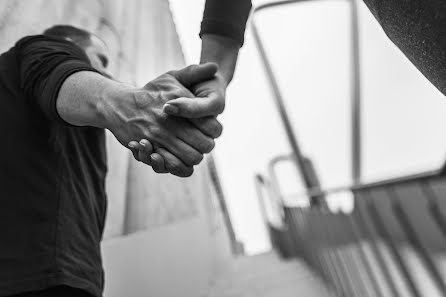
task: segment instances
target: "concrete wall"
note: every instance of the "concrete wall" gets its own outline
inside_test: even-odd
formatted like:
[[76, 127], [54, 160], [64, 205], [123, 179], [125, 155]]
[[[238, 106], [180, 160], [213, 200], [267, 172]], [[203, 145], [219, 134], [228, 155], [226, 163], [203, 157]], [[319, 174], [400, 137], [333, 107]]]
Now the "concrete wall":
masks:
[[[106, 275], [106, 296], [204, 296], [215, 274], [224, 269], [230, 256], [229, 243], [209, 177], [206, 162], [198, 168], [192, 178], [182, 179], [171, 176], [154, 174], [150, 168], [134, 161], [129, 151], [124, 148], [109, 134], [107, 140], [109, 163], [109, 173], [106, 186], [109, 198], [109, 203], [103, 250]], [[117, 79], [141, 86], [167, 70], [184, 67], [184, 59], [167, 0], [100, 1], [84, 0], [71, 1], [67, 0], [1, 0], [0, 5], [0, 51], [6, 51], [20, 37], [41, 32], [45, 28], [58, 23], [71, 24], [85, 28], [97, 34], [108, 43], [112, 56], [111, 69]]]

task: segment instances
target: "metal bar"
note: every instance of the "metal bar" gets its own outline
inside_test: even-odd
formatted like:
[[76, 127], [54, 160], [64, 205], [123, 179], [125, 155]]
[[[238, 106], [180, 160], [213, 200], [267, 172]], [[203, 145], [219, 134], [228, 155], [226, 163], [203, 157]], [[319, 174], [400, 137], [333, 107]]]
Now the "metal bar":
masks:
[[360, 182], [362, 174], [362, 157], [361, 155], [362, 151], [361, 146], [362, 142], [361, 135], [362, 120], [361, 111], [361, 78], [359, 34], [359, 24], [357, 0], [351, 0], [351, 35], [352, 39], [351, 48], [352, 53], [351, 74], [351, 80], [352, 84], [351, 89], [351, 122], [352, 162], [352, 178], [353, 182]]
[[434, 221], [441, 232], [446, 239], [446, 219], [439, 206], [437, 200], [437, 195], [428, 182], [425, 182], [420, 184], [423, 192], [428, 199], [429, 201], [429, 210], [432, 216]]
[[[328, 253], [331, 256], [334, 268], [338, 271], [338, 277], [341, 279], [344, 286], [347, 291], [349, 296], [362, 296], [357, 294], [357, 290], [353, 281], [352, 280], [351, 276], [351, 272], [348, 267], [345, 263], [343, 258], [339, 253], [339, 252], [336, 247], [335, 248], [331, 248]], [[330, 236], [330, 233], [328, 233], [327, 236]]]
[[345, 275], [346, 275], [344, 271], [342, 271], [342, 267], [335, 263], [333, 252], [327, 250], [327, 254], [328, 260], [331, 266], [334, 271], [335, 278], [338, 282], [340, 286], [343, 293], [343, 295], [352, 297], [356, 295], [352, 293], [350, 285], [346, 280]]
[[410, 272], [407, 266], [399, 252], [397, 246], [388, 230], [384, 225], [381, 217], [372, 200], [370, 200], [368, 204], [368, 209], [372, 220], [379, 234], [384, 240], [392, 254], [397, 264], [399, 269], [403, 275], [406, 283], [412, 294], [416, 297], [422, 297], [420, 290], [414, 281], [413, 277]]
[[[311, 175], [305, 165], [305, 162], [294, 130], [290, 122], [289, 116], [284, 104], [284, 100], [264, 46], [257, 28], [255, 21], [255, 16], [259, 11], [275, 7], [298, 3], [313, 1], [315, 0], [288, 0], [284, 1], [277, 1], [263, 4], [254, 8], [251, 20], [254, 39], [259, 51], [263, 65], [273, 93], [276, 105], [279, 111], [290, 145], [295, 156], [296, 165], [305, 185], [308, 190], [315, 188]], [[359, 42], [359, 29], [357, 7], [356, 0], [347, 0], [351, 5], [351, 36], [352, 40], [351, 47], [352, 52], [351, 73], [351, 110], [352, 126], [351, 130], [352, 138], [352, 178], [354, 182], [358, 182], [361, 177], [361, 105], [360, 63]]]
[[336, 214], [338, 215], [330, 214], [325, 214], [328, 221], [323, 224], [329, 228], [327, 228], [328, 234], [332, 239], [332, 247], [338, 254], [347, 271], [348, 275], [354, 290], [356, 292], [354, 296], [369, 296], [366, 284], [362, 276], [362, 274], [354, 256], [353, 252], [349, 249], [348, 244], [344, 246], [345, 234], [350, 230], [346, 230], [342, 218], [342, 214]]
[[349, 225], [351, 229], [351, 233], [358, 246], [358, 251], [360, 259], [365, 270], [366, 274], [370, 280], [371, 284], [371, 286], [375, 292], [375, 296], [383, 296], [383, 294], [375, 275], [371, 267], [372, 266], [367, 256], [366, 255], [364, 248], [361, 242], [361, 237], [359, 228], [356, 225], [354, 219], [352, 215], [348, 216], [349, 221]]
[[303, 247], [302, 244], [303, 240], [300, 241], [298, 240], [302, 238], [298, 238], [298, 237], [300, 233], [298, 228], [297, 219], [294, 212], [294, 208], [286, 207], [284, 207], [285, 219], [286, 225], [288, 229], [287, 230], [290, 240], [291, 238], [291, 243], [293, 247], [293, 254], [296, 255], [300, 254], [304, 257], [306, 257], [307, 256], [305, 248], [305, 244]]
[[[274, 157], [268, 164], [268, 172], [271, 182], [271, 189], [275, 192], [275, 196], [278, 197], [279, 203], [283, 205], [285, 204], [278, 177], [276, 172], [276, 168], [279, 163], [284, 162], [294, 162], [295, 160], [294, 156], [291, 154], [289, 155], [283, 155]], [[320, 183], [314, 167], [311, 160], [303, 155], [304, 168], [308, 175], [314, 188], [320, 189]], [[324, 195], [318, 195], [310, 196], [312, 195], [304, 197], [306, 198], [310, 197], [310, 205], [314, 207], [321, 208], [327, 208], [327, 206]]]
[[433, 260], [429, 255], [429, 251], [418, 236], [414, 228], [411, 223], [408, 215], [401, 204], [398, 194], [395, 189], [390, 187], [386, 190], [391, 198], [392, 202], [393, 211], [401, 228], [404, 232], [408, 240], [414, 248], [417, 253], [422, 260], [429, 273], [433, 279], [437, 287], [441, 292], [443, 296], [446, 296], [446, 286], [440, 272], [436, 266]]
[[[345, 296], [357, 296], [354, 291], [352, 284], [349, 280], [348, 272], [345, 267], [341, 262], [341, 260], [335, 249], [330, 246], [330, 240], [332, 240], [332, 232], [327, 229], [327, 225], [322, 223], [322, 218], [318, 217], [312, 220], [311, 229], [309, 233], [314, 242], [314, 246], [320, 247], [318, 255], [322, 254], [326, 260], [326, 266], [331, 271], [332, 281], [339, 289], [338, 290]], [[320, 216], [322, 214], [317, 210], [307, 210], [308, 216], [315, 216], [316, 214]], [[310, 247], [311, 250], [318, 250], [313, 247]]]
[[257, 194], [260, 209], [262, 218], [266, 226], [269, 222], [269, 221], [266, 209], [266, 204], [264, 200], [265, 199], [263, 193], [262, 188], [266, 187], [264, 177], [260, 174], [256, 174], [254, 180], [255, 187]]
[[[316, 225], [315, 227], [313, 224], [311, 232], [308, 233], [309, 238], [304, 240], [309, 241], [309, 249], [313, 254], [315, 259], [320, 263], [321, 267], [321, 273], [326, 273], [329, 278], [330, 276], [330, 283], [335, 287], [336, 291], [339, 296], [352, 296], [351, 294], [350, 287], [346, 284], [345, 280], [339, 270], [340, 268], [335, 261], [333, 253], [328, 247], [321, 247], [320, 242], [324, 240], [328, 239], [324, 226]], [[318, 224], [319, 220], [316, 221]]]
[[263, 178], [259, 173], [255, 177], [255, 186], [257, 194], [259, 205], [261, 211], [261, 215], [263, 220], [264, 226], [267, 231], [268, 237], [272, 247], [276, 246], [275, 241], [275, 237], [272, 233], [269, 224], [268, 216], [267, 214], [266, 207], [262, 190], [263, 189], [261, 188], [265, 186], [265, 182]]
[[356, 216], [359, 229], [370, 239], [370, 245], [373, 253], [378, 263], [380, 269], [388, 285], [393, 297], [400, 297], [399, 293], [394, 282], [393, 277], [389, 272], [390, 270], [376, 242], [368, 224], [367, 224], [363, 209], [358, 206]]
[[229, 238], [231, 242], [231, 249], [233, 254], [236, 255], [240, 254], [242, 251], [239, 250], [239, 242], [233, 227], [228, 208], [227, 207], [226, 200], [218, 173], [214, 158], [210, 155], [208, 159], [210, 177], [216, 191], [217, 196], [222, 213], [223, 218], [228, 234]]
[[342, 192], [353, 191], [359, 192], [360, 191], [370, 190], [382, 187], [393, 185], [405, 185], [414, 182], [420, 182], [439, 179], [444, 177], [443, 173], [440, 168], [439, 170], [434, 170], [422, 172], [417, 174], [408, 175], [375, 182], [365, 183], [354, 183], [350, 185], [335, 187], [327, 189], [322, 190], [318, 188], [296, 194], [296, 196], [301, 197], [313, 196], [322, 195], [326, 196]]
[[273, 191], [279, 203], [283, 206], [285, 205], [283, 197], [278, 179], [275, 169], [278, 164], [282, 162], [290, 161], [293, 162], [295, 161], [292, 155], [280, 155], [282, 156], [277, 156], [270, 160], [268, 164], [268, 173], [271, 183], [271, 188]]
[[[266, 199], [263, 193], [262, 189], [264, 189], [271, 193], [271, 188], [270, 190], [271, 185], [265, 177], [260, 174], [256, 174], [254, 182], [261, 212], [262, 218], [264, 219], [265, 223], [269, 223], [278, 229], [283, 228], [283, 215], [280, 211], [277, 215], [281, 220], [280, 225], [275, 225], [275, 222], [271, 221], [268, 215], [266, 204]], [[269, 199], [272, 207], [272, 211], [278, 211], [282, 210], [281, 205], [277, 205], [277, 199], [274, 200], [269, 194]]]
[[295, 160], [298, 172], [299, 172], [306, 188], [309, 189], [313, 188], [310, 178], [304, 169], [304, 163], [302, 154], [296, 135], [292, 126], [290, 120], [288, 113], [285, 107], [283, 98], [279, 88], [278, 83], [275, 77], [264, 47], [254, 21], [252, 21], [252, 28], [255, 40], [257, 44], [261, 58], [271, 86], [272, 91], [274, 94], [275, 103], [278, 109], [290, 145], [294, 155], [295, 155]]

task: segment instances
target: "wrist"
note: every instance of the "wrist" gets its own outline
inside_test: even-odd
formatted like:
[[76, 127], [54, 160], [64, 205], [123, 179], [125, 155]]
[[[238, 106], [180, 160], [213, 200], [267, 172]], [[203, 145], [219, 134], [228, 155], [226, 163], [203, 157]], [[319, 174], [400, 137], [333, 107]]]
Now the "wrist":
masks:
[[132, 91], [133, 87], [122, 83], [114, 82], [110, 85], [109, 85], [102, 89], [99, 98], [96, 103], [95, 110], [96, 116], [97, 126], [103, 128], [113, 131], [117, 125], [119, 125], [121, 121], [123, 104], [129, 96], [132, 96]]
[[200, 63], [213, 62], [217, 64], [219, 68], [217, 74], [221, 76], [227, 86], [231, 82], [234, 73], [240, 46], [237, 42], [229, 38], [222, 36], [210, 34], [206, 34], [202, 36], [202, 50], [200, 59]]

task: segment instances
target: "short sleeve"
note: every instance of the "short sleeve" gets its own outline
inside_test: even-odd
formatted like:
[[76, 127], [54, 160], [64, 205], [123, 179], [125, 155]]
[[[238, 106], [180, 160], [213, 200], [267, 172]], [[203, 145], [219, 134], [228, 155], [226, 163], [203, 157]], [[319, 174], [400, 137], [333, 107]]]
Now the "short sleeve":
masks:
[[201, 26], [200, 37], [205, 34], [215, 34], [231, 38], [242, 46], [244, 42], [244, 34], [247, 22], [252, 5], [250, 0], [207, 0], [206, 2], [205, 9]]
[[57, 111], [56, 104], [59, 91], [64, 81], [72, 74], [79, 71], [91, 71], [98, 72], [91, 65], [84, 51], [72, 42], [57, 38], [39, 35], [22, 38], [15, 46], [17, 63], [19, 71], [20, 83], [20, 87], [26, 99], [41, 109], [48, 119], [57, 121], [63, 124], [67, 124], [59, 115]]

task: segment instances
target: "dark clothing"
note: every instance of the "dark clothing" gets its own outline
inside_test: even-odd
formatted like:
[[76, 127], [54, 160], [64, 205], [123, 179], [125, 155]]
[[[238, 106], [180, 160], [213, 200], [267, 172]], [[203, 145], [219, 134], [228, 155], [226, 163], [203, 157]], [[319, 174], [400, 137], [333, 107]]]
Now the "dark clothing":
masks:
[[[446, 95], [446, 2], [442, 0], [364, 0], [388, 36], [394, 43], [434, 86]], [[207, 33], [227, 36], [243, 44], [243, 36], [246, 22], [251, 6], [251, 0], [207, 0], [200, 35]]]
[[388, 36], [393, 42], [422, 73], [436, 87], [446, 96], [446, 2], [442, 0], [364, 0]]
[[251, 0], [207, 0], [206, 3], [201, 29], [200, 36], [204, 34], [212, 34], [224, 36], [231, 38], [241, 45], [244, 43], [244, 35], [246, 24], [251, 8]]
[[100, 251], [100, 242], [104, 225], [106, 206], [106, 197], [104, 189], [106, 171], [105, 130], [89, 127], [76, 127], [66, 124], [59, 116], [56, 109], [56, 99], [61, 85], [68, 76], [78, 71], [94, 71], [82, 49], [68, 41], [39, 35], [24, 38], [8, 51], [0, 56], [0, 134], [2, 138], [0, 149], [0, 227], [0, 296], [10, 295], [28, 291], [39, 290], [59, 285], [66, 285], [85, 290], [97, 296], [102, 295], [103, 275]]
[[49, 289], [38, 291], [29, 292], [21, 294], [10, 296], [11, 297], [90, 297], [94, 296], [90, 294], [83, 290], [70, 287], [66, 286], [60, 286], [56, 287], [53, 287]]

